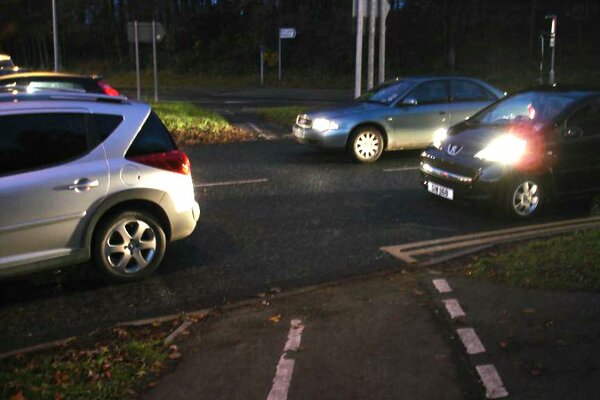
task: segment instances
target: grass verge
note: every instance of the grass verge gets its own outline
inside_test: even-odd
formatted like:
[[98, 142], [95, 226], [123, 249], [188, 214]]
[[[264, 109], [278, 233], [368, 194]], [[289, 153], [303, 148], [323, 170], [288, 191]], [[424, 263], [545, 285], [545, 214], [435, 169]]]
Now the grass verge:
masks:
[[254, 134], [231, 125], [227, 120], [218, 114], [195, 106], [193, 104], [182, 102], [170, 102], [166, 103], [156, 103], [152, 106], [154, 110], [160, 117], [178, 144], [195, 144], [202, 143], [206, 144], [225, 143], [239, 141], [250, 140], [254, 138]]
[[175, 326], [175, 322], [133, 328], [117, 327], [107, 331], [77, 338], [61, 347], [50, 350], [19, 355], [0, 360], [0, 398], [13, 400], [58, 399], [84, 399], [88, 400], [111, 399], [135, 399], [143, 388], [154, 385], [153, 381], [165, 367], [166, 362], [180, 357], [175, 345], [168, 348], [163, 345], [163, 340]]
[[510, 251], [506, 251], [484, 255], [467, 269], [468, 275], [479, 278], [491, 279], [502, 283], [553, 290], [579, 290], [600, 291], [600, 230], [589, 230], [558, 237], [532, 241], [522, 245], [510, 247]]
[[287, 127], [293, 126], [296, 120], [297, 115], [304, 113], [309, 109], [307, 107], [299, 106], [285, 106], [283, 107], [277, 107], [259, 108], [256, 113], [263, 118], [267, 120], [278, 124]]

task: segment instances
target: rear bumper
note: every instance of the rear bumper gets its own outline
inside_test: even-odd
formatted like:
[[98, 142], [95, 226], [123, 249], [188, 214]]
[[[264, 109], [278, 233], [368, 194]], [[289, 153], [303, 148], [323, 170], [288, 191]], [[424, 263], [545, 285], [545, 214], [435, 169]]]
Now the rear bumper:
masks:
[[200, 208], [198, 203], [195, 200], [191, 208], [175, 214], [169, 215], [169, 217], [171, 224], [171, 235], [170, 240], [173, 241], [179, 240], [191, 235], [195, 228], [200, 216]]

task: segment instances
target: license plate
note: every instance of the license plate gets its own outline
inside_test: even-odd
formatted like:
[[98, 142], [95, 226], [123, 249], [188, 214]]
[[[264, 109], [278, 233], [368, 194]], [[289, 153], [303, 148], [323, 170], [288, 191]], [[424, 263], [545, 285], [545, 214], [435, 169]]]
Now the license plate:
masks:
[[448, 188], [431, 182], [428, 182], [428, 190], [429, 192], [444, 198], [446, 199], [453, 200], [453, 189]]
[[305, 137], [305, 131], [302, 129], [298, 127], [294, 127], [292, 133], [294, 136], [299, 138], [302, 139]]

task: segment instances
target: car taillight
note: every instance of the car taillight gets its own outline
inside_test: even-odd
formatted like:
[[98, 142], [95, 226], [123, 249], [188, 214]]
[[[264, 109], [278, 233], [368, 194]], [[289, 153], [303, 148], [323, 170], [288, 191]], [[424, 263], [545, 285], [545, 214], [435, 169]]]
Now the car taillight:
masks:
[[173, 150], [173, 151], [134, 156], [126, 156], [127, 159], [138, 163], [165, 170], [186, 175], [191, 175], [191, 164], [186, 154], [180, 150]]
[[99, 87], [103, 90], [104, 93], [110, 96], [120, 96], [120, 94], [116, 89], [112, 87], [105, 81], [99, 81], [98, 83]]

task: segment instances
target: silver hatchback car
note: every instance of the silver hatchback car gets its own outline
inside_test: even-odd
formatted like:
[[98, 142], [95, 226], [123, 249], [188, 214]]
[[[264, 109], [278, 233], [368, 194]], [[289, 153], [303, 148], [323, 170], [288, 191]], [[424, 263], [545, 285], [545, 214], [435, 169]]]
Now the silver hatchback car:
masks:
[[167, 242], [184, 238], [192, 234], [200, 215], [200, 208], [195, 199], [190, 163], [185, 153], [179, 150], [165, 127], [149, 105], [119, 97], [91, 94], [41, 92], [32, 94], [0, 94], [0, 276], [16, 275], [43, 269], [90, 261], [111, 281], [130, 281], [146, 277], [158, 268], [165, 253]]

